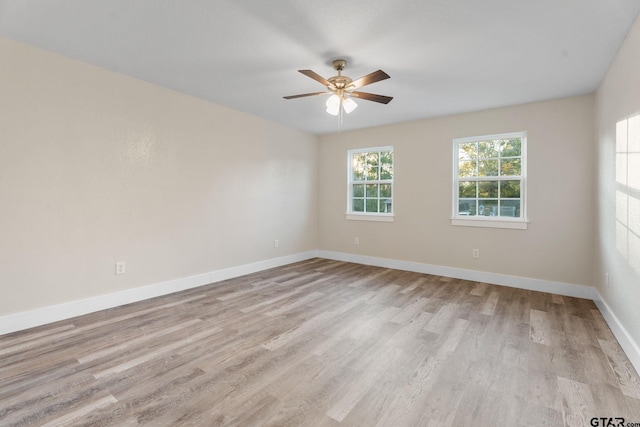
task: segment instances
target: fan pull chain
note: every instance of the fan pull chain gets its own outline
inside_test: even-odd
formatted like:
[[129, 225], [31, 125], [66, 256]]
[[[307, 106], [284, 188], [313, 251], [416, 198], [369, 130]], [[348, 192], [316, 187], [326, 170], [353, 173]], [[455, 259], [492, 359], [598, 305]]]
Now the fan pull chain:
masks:
[[342, 103], [343, 103], [343, 99], [341, 97], [340, 99], [340, 104], [338, 118], [338, 134], [340, 134], [341, 126], [343, 124], [344, 110]]

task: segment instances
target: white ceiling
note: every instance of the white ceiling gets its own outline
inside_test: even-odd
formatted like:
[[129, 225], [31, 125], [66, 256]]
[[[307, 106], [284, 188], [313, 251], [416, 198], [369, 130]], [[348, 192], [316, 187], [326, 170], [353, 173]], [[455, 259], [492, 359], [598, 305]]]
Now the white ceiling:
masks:
[[330, 61], [340, 57], [349, 61], [344, 73], [354, 79], [381, 68], [392, 78], [366, 87], [361, 90], [395, 97], [388, 105], [359, 100], [359, 108], [343, 119], [342, 131], [450, 114], [588, 93], [596, 89], [640, 9], [640, 0], [325, 0], [321, 1], [293, 0], [0, 0], [0, 35], [265, 118], [316, 134], [337, 132], [337, 119], [324, 113], [325, 96], [286, 100], [282, 96], [324, 90], [320, 84], [296, 71], [308, 68], [327, 78], [336, 74]]

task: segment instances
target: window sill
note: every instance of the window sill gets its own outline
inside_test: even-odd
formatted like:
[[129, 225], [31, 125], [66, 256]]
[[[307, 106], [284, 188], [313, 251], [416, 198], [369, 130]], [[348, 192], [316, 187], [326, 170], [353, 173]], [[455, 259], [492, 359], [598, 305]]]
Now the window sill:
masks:
[[383, 222], [394, 222], [394, 215], [390, 214], [383, 215], [377, 214], [362, 214], [346, 213], [346, 220], [366, 221]]
[[481, 227], [490, 228], [517, 229], [526, 230], [528, 227], [528, 221], [520, 219], [513, 220], [503, 219], [492, 219], [476, 218], [473, 219], [451, 218], [451, 225], [456, 226]]

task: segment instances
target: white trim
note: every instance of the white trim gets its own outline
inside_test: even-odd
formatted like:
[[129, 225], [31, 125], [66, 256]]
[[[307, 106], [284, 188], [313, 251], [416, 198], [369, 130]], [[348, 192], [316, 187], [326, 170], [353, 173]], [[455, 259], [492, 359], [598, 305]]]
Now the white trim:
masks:
[[88, 298], [7, 315], [0, 317], [0, 335], [18, 331], [98, 311], [193, 288], [293, 263], [310, 259], [317, 256], [317, 250], [300, 253], [256, 262], [178, 279]]
[[456, 142], [462, 143], [482, 141], [489, 140], [518, 138], [524, 135], [526, 138], [527, 131], [518, 131], [506, 133], [476, 136], [457, 138], [452, 139]]
[[640, 346], [635, 341], [604, 300], [598, 291], [594, 287], [507, 275], [448, 267], [420, 263], [329, 251], [319, 250], [317, 256], [323, 258], [415, 272], [462, 279], [523, 289], [537, 291], [593, 300], [636, 371], [640, 373]]
[[390, 222], [394, 222], [394, 215], [390, 214], [369, 214], [365, 213], [361, 214], [350, 213], [345, 215], [347, 220], [367, 221]]
[[499, 220], [479, 218], [473, 219], [462, 219], [458, 218], [451, 218], [451, 225], [456, 226], [482, 227], [489, 228], [519, 229], [524, 230], [528, 229], [528, 221], [518, 220], [515, 221], [511, 220]]
[[449, 267], [406, 261], [351, 254], [330, 251], [318, 250], [317, 257], [369, 265], [448, 277], [493, 284], [523, 289], [550, 293], [593, 300], [595, 296], [595, 288], [587, 286], [515, 276]]
[[436, 275], [556, 294], [593, 300], [635, 369], [640, 373], [640, 348], [595, 288], [586, 286], [521, 277], [413, 262], [321, 250], [314, 250], [305, 252], [224, 269], [118, 292], [7, 315], [0, 317], [0, 335], [22, 330], [94, 312], [209, 284], [317, 257], [336, 260]]
[[640, 347], [628, 332], [604, 300], [599, 292], [594, 288], [595, 297], [594, 301], [617, 340], [633, 366], [638, 373], [640, 373]]
[[353, 149], [348, 150], [349, 156], [350, 158], [352, 153], [356, 153], [380, 151], [392, 151], [393, 153], [394, 146], [392, 145], [387, 145], [389, 146], [369, 147], [365, 148]]

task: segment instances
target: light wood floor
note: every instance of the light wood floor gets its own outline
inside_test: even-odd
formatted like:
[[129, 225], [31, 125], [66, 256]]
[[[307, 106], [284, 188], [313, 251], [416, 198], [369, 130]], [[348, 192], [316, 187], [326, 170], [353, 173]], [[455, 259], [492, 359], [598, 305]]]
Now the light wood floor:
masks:
[[624, 417], [627, 422], [640, 422], [640, 380], [592, 301], [440, 277], [320, 259], [316, 259], [0, 337], [0, 426], [136, 425], [169, 426], [261, 425], [350, 426], [589, 426], [591, 417]]

